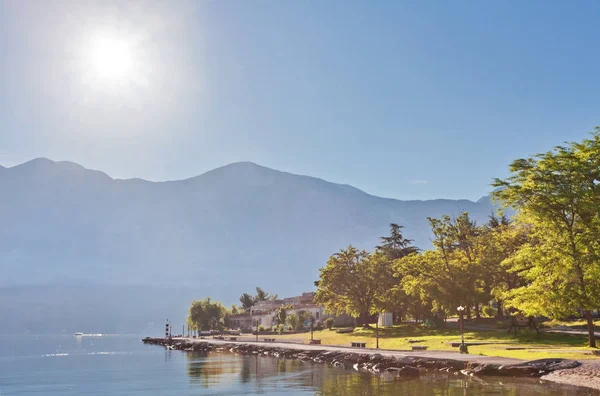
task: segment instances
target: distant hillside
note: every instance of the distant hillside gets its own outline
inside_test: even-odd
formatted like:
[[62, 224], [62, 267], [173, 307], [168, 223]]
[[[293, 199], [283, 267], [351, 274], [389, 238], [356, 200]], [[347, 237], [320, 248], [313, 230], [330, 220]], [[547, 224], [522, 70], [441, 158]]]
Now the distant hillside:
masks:
[[405, 201], [375, 197], [351, 186], [332, 183], [316, 178], [277, 171], [247, 162], [231, 164], [187, 180], [155, 183], [138, 179], [116, 180], [101, 172], [86, 169], [75, 163], [37, 159], [12, 168], [0, 168], [0, 220], [0, 268], [3, 274], [0, 286], [90, 281], [116, 285], [182, 286], [195, 288], [202, 297], [209, 286], [214, 297], [231, 302], [243, 291], [251, 291], [257, 285], [281, 294], [292, 295], [310, 289], [321, 267], [330, 255], [350, 243], [365, 249], [373, 248], [379, 236], [386, 235], [390, 221], [406, 226], [406, 236], [415, 240], [419, 247], [430, 247], [430, 233], [426, 218], [467, 211], [480, 222], [486, 221], [493, 208], [486, 196], [477, 202], [462, 200]]

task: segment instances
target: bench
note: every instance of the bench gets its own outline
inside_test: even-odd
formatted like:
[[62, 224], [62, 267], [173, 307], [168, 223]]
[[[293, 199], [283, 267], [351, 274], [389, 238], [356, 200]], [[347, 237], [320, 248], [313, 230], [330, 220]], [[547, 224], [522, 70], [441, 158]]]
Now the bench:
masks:
[[213, 339], [222, 340], [225, 338], [222, 336], [213, 336]]
[[416, 351], [427, 350], [428, 348], [428, 346], [411, 346], [412, 351]]
[[275, 338], [266, 338], [265, 337], [264, 342], [275, 342]]
[[229, 337], [229, 340], [232, 341], [236, 341], [237, 339], [237, 337]]
[[364, 342], [351, 342], [351, 346], [357, 348], [366, 348], [366, 343]]

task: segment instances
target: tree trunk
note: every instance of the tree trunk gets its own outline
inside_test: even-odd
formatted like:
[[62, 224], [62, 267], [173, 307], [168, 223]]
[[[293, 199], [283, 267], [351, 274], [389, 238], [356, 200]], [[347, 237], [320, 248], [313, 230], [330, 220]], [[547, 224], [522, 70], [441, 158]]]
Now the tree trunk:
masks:
[[475, 306], [475, 315], [476, 319], [480, 319], [481, 318], [480, 313], [480, 306], [481, 305], [477, 304]]
[[369, 314], [366, 312], [364, 312], [360, 314], [360, 323], [363, 327], [367, 328], [369, 324], [368, 325]]
[[497, 303], [497, 309], [496, 318], [502, 318], [503, 316], [503, 304], [501, 300], [498, 300]]
[[589, 347], [597, 348], [596, 347], [595, 334], [594, 329], [594, 325], [592, 317], [591, 310], [586, 310], [585, 312], [587, 320], [588, 331], [589, 343]]

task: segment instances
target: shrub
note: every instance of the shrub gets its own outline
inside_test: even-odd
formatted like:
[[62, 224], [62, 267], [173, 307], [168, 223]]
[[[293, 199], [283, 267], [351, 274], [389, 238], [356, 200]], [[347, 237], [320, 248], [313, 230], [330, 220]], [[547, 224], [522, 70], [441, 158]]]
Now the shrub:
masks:
[[276, 326], [277, 331], [281, 334], [285, 330], [285, 326], [284, 324], [280, 324]]
[[482, 307], [482, 312], [484, 316], [489, 317], [495, 317], [497, 310], [490, 306], [486, 305]]
[[263, 325], [259, 325], [258, 327], [258, 331], [260, 332], [264, 332], [266, 329]]
[[320, 331], [324, 329], [323, 323], [320, 322], [318, 323], [314, 326], [314, 330]]
[[330, 330], [332, 330], [334, 323], [334, 319], [332, 318], [326, 318], [324, 322], [325, 326]]

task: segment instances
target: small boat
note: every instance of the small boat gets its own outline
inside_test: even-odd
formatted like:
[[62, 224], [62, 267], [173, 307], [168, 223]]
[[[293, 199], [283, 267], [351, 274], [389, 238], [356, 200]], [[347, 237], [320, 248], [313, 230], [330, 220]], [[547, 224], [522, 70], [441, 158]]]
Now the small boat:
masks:
[[73, 334], [76, 336], [81, 336], [85, 335], [81, 332], [77, 332]]

